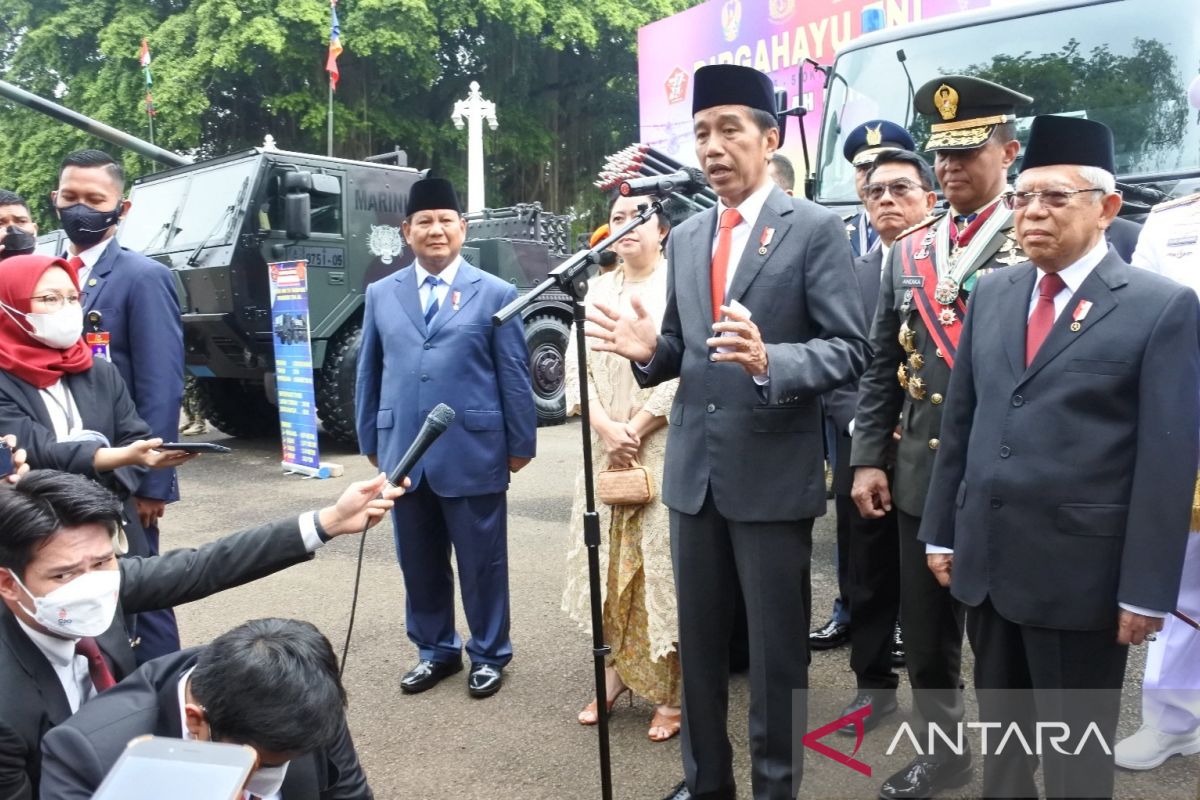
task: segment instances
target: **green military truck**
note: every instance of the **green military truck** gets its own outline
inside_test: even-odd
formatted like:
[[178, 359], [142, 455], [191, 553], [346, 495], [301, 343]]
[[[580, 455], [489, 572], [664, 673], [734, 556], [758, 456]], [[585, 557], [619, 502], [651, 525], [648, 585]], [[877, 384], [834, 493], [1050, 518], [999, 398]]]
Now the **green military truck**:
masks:
[[[400, 231], [408, 189], [423, 173], [409, 167], [291, 152], [268, 147], [250, 149], [195, 163], [0, 81], [0, 94], [169, 166], [166, 170], [136, 179], [128, 190], [132, 206], [117, 232], [121, 244], [166, 264], [176, 277], [183, 318], [187, 372], [196, 377], [203, 412], [219, 429], [236, 436], [270, 435], [279, 431], [275, 400], [273, 338], [296, 336], [295, 323], [271, 318], [267, 263], [303, 259], [308, 262], [309, 321], [319, 417], [327, 433], [344, 442], [355, 441], [354, 388], [366, 286], [412, 262]], [[568, 255], [569, 217], [546, 213], [537, 203], [468, 214], [468, 232], [463, 254], [467, 260], [525, 290], [537, 284]], [[524, 322], [540, 425], [561, 422], [565, 415], [563, 358], [572, 317], [569, 297], [551, 291], [525, 311]], [[43, 237], [42, 251], [62, 252], [61, 232]]]
[[995, 3], [992, 7], [863, 35], [842, 49], [825, 72], [825, 100], [813, 195], [816, 201], [848, 213], [857, 210], [853, 167], [841, 156], [846, 134], [865, 120], [885, 118], [907, 126], [920, 147], [928, 136], [928, 122], [912, 112], [912, 88], [940, 75], [966, 74], [998, 82], [1036, 98], [1032, 106], [1019, 109], [1018, 135], [1024, 145], [1031, 117], [1041, 114], [1079, 115], [1102, 122], [1114, 129], [1119, 187], [1125, 192], [1123, 215], [1142, 219], [1152, 204], [1200, 190], [1200, 117], [1194, 104], [1200, 99], [1200, 16], [1196, 0], [1041, 0], [1035, 3]]

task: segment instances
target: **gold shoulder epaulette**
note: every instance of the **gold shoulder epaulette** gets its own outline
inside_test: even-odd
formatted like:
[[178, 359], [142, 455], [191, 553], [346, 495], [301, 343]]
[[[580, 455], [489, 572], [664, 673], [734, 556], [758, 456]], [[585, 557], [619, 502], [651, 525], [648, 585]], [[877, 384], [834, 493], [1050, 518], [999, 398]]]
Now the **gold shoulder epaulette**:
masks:
[[1152, 208], [1150, 213], [1155, 213], [1175, 208], [1187, 206], [1200, 201], [1200, 192], [1157, 204]]
[[941, 219], [944, 214], [935, 214], [927, 217], [918, 223], [902, 231], [896, 238], [898, 240], [916, 231], [926, 227]]

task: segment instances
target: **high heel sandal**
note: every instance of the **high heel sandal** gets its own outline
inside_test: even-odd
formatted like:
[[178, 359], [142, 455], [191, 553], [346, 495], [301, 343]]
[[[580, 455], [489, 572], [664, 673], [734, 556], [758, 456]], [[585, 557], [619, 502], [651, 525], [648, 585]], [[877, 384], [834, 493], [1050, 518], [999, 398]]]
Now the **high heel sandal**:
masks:
[[[648, 731], [648, 738], [655, 742], [665, 742], [679, 734], [681, 727], [681, 709], [676, 708], [672, 711], [665, 712], [661, 710], [663, 706], [657, 706]], [[656, 735], [656, 731], [665, 731], [665, 735], [660, 734]]]
[[[599, 721], [597, 701], [593, 698], [579, 714], [577, 718], [580, 724], [586, 726], [590, 726], [597, 725]], [[620, 690], [610, 699], [606, 703], [608, 711], [611, 712], [616, 702], [622, 694], [629, 693], [629, 701], [631, 706], [633, 698], [628, 686], [622, 686]]]

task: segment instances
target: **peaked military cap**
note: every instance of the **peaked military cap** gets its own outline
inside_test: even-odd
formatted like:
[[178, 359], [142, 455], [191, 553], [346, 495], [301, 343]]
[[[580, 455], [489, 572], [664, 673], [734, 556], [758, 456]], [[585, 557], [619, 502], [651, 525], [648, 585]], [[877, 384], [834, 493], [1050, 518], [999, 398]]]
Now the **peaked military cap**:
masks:
[[433, 210], [453, 210], [461, 214], [457, 196], [451, 183], [444, 178], [426, 177], [414, 183], [410, 190], [405, 215], [410, 216], [420, 211]]
[[1102, 123], [1084, 118], [1053, 115], [1041, 115], [1033, 119], [1020, 171], [1038, 167], [1056, 165], [1075, 165], [1097, 167], [1115, 174], [1114, 140], [1111, 129]]
[[888, 120], [875, 119], [865, 122], [851, 130], [846, 139], [842, 152], [847, 161], [857, 167], [871, 162], [882, 152], [900, 150], [915, 151], [915, 144], [909, 132], [901, 126]]
[[937, 77], [925, 83], [915, 92], [914, 105], [917, 112], [935, 120], [931, 127], [931, 135], [925, 146], [925, 151], [973, 149], [985, 144], [997, 124], [1014, 121], [1016, 108], [1034, 102], [1029, 96], [984, 79], [959, 75]]

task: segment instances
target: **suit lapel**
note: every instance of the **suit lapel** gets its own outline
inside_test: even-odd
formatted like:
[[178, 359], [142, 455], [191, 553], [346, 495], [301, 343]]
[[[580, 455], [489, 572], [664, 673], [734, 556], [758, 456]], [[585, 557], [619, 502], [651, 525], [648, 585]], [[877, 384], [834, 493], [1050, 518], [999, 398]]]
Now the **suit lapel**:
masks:
[[62, 724], [72, 713], [65, 693], [52, 666], [45, 656], [29, 638], [17, 622], [15, 616], [6, 609], [0, 609], [0, 636], [38, 688], [49, 718], [54, 725]]
[[48, 430], [53, 431], [54, 427], [45, 404], [42, 399], [38, 390], [32, 385], [23, 380], [7, 374], [0, 374], [0, 380], [6, 380], [24, 399], [24, 410], [32, 416], [42, 426]]
[[84, 306], [85, 313], [96, 307], [100, 296], [107, 285], [120, 251], [120, 247], [113, 236], [105, 248], [91, 271], [86, 284], [79, 288], [87, 294]]
[[426, 328], [420, 304], [420, 299], [415, 277], [415, 265], [410, 265], [396, 274], [395, 281], [395, 290], [401, 306], [419, 332], [424, 336]]
[[[1022, 380], [1027, 381], [1074, 342], [1086, 335], [1109, 313], [1117, 306], [1117, 300], [1112, 290], [1124, 285], [1127, 281], [1124, 271], [1129, 267], [1110, 251], [1085, 280], [1059, 315]], [[1087, 300], [1093, 304], [1082, 321], [1078, 331], [1072, 331], [1073, 315], [1080, 302]]]
[[445, 326], [448, 321], [456, 315], [476, 295], [478, 290], [476, 285], [480, 279], [478, 272], [469, 264], [464, 259], [460, 264], [454, 281], [449, 288], [445, 299], [431, 322], [428, 333], [428, 337], [432, 337]]
[[717, 213], [715, 205], [713, 209], [703, 212], [701, 229], [708, 235], [691, 237], [683, 240], [685, 252], [680, 255], [680, 262], [686, 264], [696, 264], [695, 278], [703, 314], [702, 318], [707, 326], [713, 318], [713, 312], [711, 296], [711, 276], [712, 250], [717, 224]]
[[1031, 263], [1011, 270], [1007, 286], [1008, 296], [1005, 303], [1007, 307], [1002, 313], [1003, 328], [1000, 332], [1005, 352], [1014, 378], [1019, 380], [1026, 370], [1025, 363], [1025, 342], [1029, 304], [1038, 273]]
[[[791, 202], [786, 194], [778, 188], [774, 188], [769, 195], [751, 231], [727, 294], [727, 303], [736, 300], [740, 300], [767, 261], [778, 247], [780, 242], [787, 234], [791, 227], [784, 217], [792, 212]], [[767, 229], [772, 229], [769, 244], [764, 244]]]

